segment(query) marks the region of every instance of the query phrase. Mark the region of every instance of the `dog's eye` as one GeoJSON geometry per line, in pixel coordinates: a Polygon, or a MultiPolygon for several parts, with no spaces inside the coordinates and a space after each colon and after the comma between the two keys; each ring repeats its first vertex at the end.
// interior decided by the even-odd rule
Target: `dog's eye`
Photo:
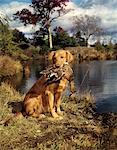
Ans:
{"type": "Polygon", "coordinates": [[[63,56],[60,57],[63,58],[63,56]]]}

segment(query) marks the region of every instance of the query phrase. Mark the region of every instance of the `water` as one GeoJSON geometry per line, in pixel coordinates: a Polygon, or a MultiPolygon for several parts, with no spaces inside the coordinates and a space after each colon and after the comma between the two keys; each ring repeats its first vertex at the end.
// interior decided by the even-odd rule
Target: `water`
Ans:
{"type": "Polygon", "coordinates": [[[99,112],[117,112],[117,61],[92,61],[88,63],[81,63],[79,66],[76,62],[73,67],[74,69],[75,82],[78,89],[78,87],[79,87],[86,73],[87,73],[87,75],[81,87],[81,91],[82,90],[88,89],[91,90],[93,95],[94,95],[96,100],[97,110],[99,112]],[[87,72],[88,70],[88,74],[87,72]]]}
{"type": "MultiPolygon", "coordinates": [[[[76,61],[73,65],[74,77],[76,88],[78,90],[80,86],[80,90],[83,91],[89,89],[95,97],[96,101],[97,109],[98,112],[117,112],[117,61],[93,61],[89,62],[84,62],[80,64],[77,62],[76,61]],[[81,84],[82,82],[82,86],[81,84]]],[[[26,78],[20,78],[20,79],[17,85],[17,88],[20,92],[25,93],[26,93],[39,77],[39,72],[45,68],[48,64],[47,64],[43,61],[40,62],[40,63],[37,61],[30,65],[31,71],[30,77],[26,78]]],[[[69,92],[67,89],[66,92],[67,96],[69,93],[69,92]]]]}

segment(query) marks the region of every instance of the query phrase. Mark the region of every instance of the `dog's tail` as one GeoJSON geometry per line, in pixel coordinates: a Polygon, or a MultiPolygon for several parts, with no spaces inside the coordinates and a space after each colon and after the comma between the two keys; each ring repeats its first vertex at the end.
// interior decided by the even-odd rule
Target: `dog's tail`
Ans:
{"type": "Polygon", "coordinates": [[[14,122],[19,118],[22,118],[23,116],[24,115],[20,112],[16,113],[8,117],[3,120],[0,121],[0,125],[8,126],[10,124],[14,122]]]}

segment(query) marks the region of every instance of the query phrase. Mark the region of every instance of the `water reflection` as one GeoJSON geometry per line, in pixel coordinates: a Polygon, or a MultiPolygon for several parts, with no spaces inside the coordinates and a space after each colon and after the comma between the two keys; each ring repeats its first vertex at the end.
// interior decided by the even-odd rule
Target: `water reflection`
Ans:
{"type": "Polygon", "coordinates": [[[116,83],[117,79],[117,62],[115,61],[105,61],[103,62],[93,62],[90,64],[91,66],[90,72],[96,72],[92,75],[91,73],[89,80],[89,85],[91,89],[97,97],[98,99],[101,98],[110,97],[108,96],[117,94],[117,81],[116,83]]]}
{"type": "Polygon", "coordinates": [[[83,63],[78,66],[76,63],[74,66],[75,82],[78,89],[78,85],[79,87],[85,75],[87,69],[89,68],[89,71],[87,76],[81,88],[81,90],[83,90],[87,89],[87,88],[91,90],[96,99],[97,105],[97,111],[102,112],[117,112],[117,61],[94,61],[87,63],[83,63]]]}
{"type": "Polygon", "coordinates": [[[22,81],[18,88],[18,90],[22,93],[26,93],[36,81],[40,76],[40,71],[44,70],[47,65],[45,61],[43,60],[40,62],[36,61],[31,63],[30,66],[30,75],[28,79],[25,75],[23,79],[22,77],[22,81]]]}

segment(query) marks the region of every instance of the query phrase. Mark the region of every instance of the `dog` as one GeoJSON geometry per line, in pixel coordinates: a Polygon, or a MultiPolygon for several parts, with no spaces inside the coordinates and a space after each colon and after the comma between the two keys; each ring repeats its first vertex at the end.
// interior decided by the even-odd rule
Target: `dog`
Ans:
{"type": "MultiPolygon", "coordinates": [[[[48,81],[47,76],[43,74],[36,82],[28,92],[25,97],[23,103],[23,109],[27,116],[38,117],[47,112],[50,111],[52,117],[56,118],[60,118],[62,113],[61,112],[60,107],[62,94],[65,89],[66,89],[68,82],[70,83],[70,89],[71,93],[73,93],[75,92],[75,88],[73,78],[73,72],[69,64],[69,63],[73,61],[73,56],[69,51],[61,50],[56,50],[58,51],[53,51],[49,53],[48,58],[52,63],[54,67],[55,68],[57,69],[58,67],[58,73],[60,74],[60,68],[61,70],[63,69],[64,74],[59,75],[58,80],[50,82],[48,81]]],[[[50,75],[51,76],[55,75],[56,74],[51,72],[50,75]]]]}
{"type": "Polygon", "coordinates": [[[6,126],[12,121],[16,118],[18,118],[22,116],[29,116],[39,118],[46,117],[43,115],[47,112],[50,112],[53,118],[57,118],[62,119],[62,113],[60,107],[61,103],[61,99],[63,92],[66,88],[69,82],[70,86],[70,90],[72,95],[75,91],[75,86],[73,78],[73,72],[69,64],[69,63],[73,61],[73,56],[69,51],[61,50],[56,50],[58,51],[53,51],[49,53],[48,58],[48,60],[52,61],[52,66],[51,66],[47,69],[41,72],[42,74],[41,76],[26,94],[22,104],[23,106],[21,112],[17,112],[12,116],[4,120],[0,121],[0,124],[4,124],[6,126]]]}

